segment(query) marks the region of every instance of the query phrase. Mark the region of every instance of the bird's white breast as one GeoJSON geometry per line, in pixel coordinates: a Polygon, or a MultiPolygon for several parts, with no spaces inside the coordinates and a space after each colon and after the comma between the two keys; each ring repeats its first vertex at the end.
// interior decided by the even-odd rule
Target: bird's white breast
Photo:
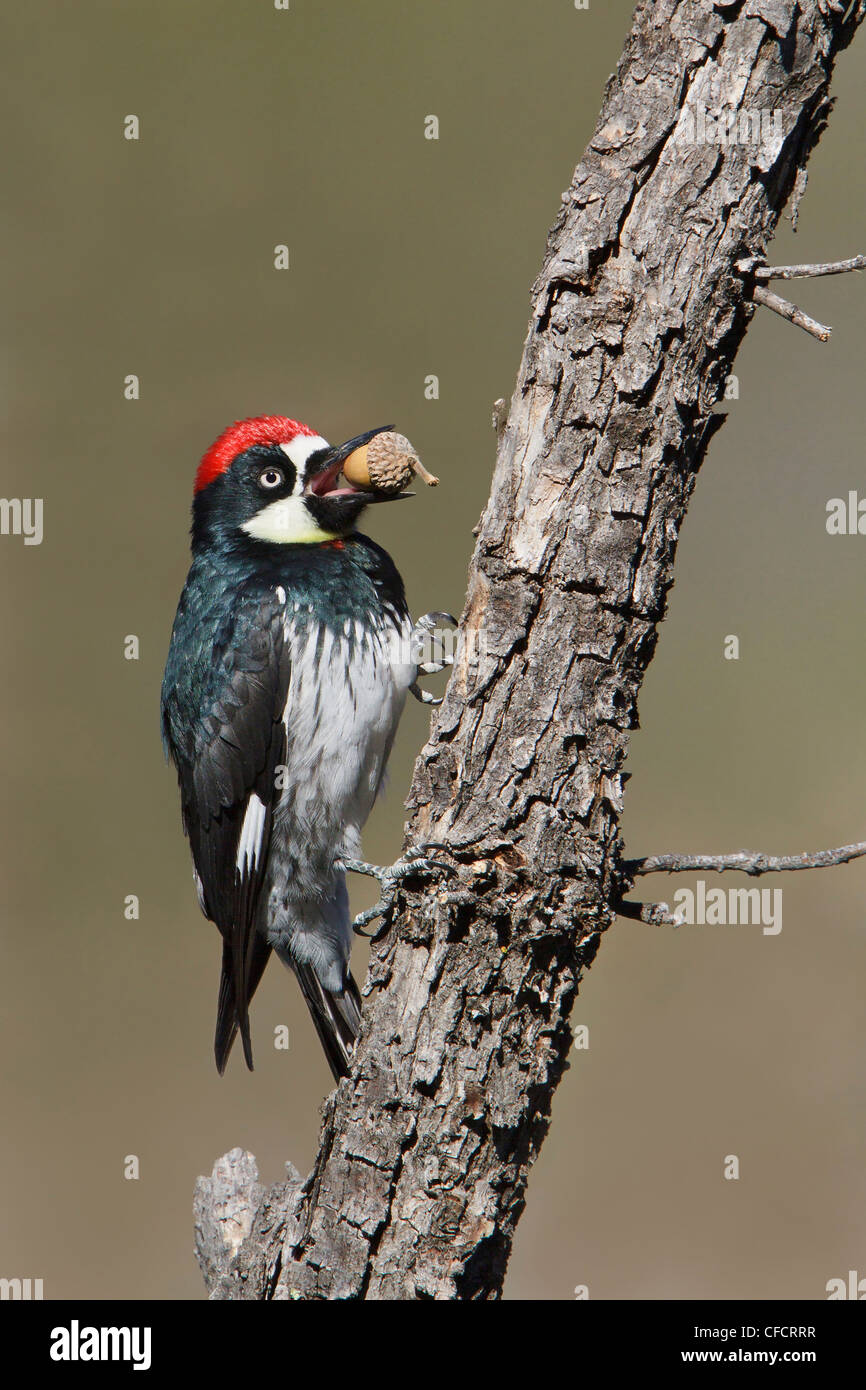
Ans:
{"type": "Polygon", "coordinates": [[[291,655],[291,676],[283,715],[288,745],[285,790],[276,816],[293,822],[290,834],[308,835],[319,842],[340,840],[346,853],[357,854],[360,830],[368,816],[383,779],[385,767],[415,667],[405,660],[408,650],[408,631],[398,630],[384,615],[373,626],[348,618],[338,629],[316,622],[310,613],[287,603],[284,628],[291,655]]]}

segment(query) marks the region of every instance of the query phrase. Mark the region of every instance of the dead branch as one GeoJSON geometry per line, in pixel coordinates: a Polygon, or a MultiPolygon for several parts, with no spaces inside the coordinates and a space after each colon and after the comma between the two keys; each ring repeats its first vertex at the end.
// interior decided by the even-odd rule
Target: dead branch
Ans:
{"type": "Polygon", "coordinates": [[[866,855],[866,841],[828,850],[784,856],[770,856],[760,852],[744,850],[726,855],[689,855],[663,854],[625,861],[623,867],[629,877],[659,872],[669,873],[703,871],[720,873],[731,869],[754,876],[770,872],[786,872],[837,866],[866,855]]]}
{"type": "MultiPolygon", "coordinates": [[[[723,420],[713,409],[763,289],[740,265],[766,265],[766,247],[828,116],[833,63],[863,20],[866,0],[755,0],[735,5],[661,0],[640,4],[592,139],[562,201],[532,295],[533,313],[471,564],[457,663],[412,782],[407,846],[438,842],[455,872],[431,886],[400,884],[395,917],[374,941],[354,1073],[328,1098],[315,1169],[266,1191],[239,1249],[223,1238],[228,1197],[211,1179],[199,1185],[200,1261],[214,1298],[488,1299],[499,1296],[531,1166],[547,1133],[552,1099],[571,1048],[569,1019],[579,984],[617,910],[627,869],[621,862],[623,767],[643,676],[654,652],[687,505],[710,439],[723,420]],[[711,109],[720,91],[743,113],[772,111],[772,128],[744,141],[689,143],[687,110],[711,109]]],[[[239,1165],[242,1191],[253,1191],[252,1166],[239,1165]]]]}

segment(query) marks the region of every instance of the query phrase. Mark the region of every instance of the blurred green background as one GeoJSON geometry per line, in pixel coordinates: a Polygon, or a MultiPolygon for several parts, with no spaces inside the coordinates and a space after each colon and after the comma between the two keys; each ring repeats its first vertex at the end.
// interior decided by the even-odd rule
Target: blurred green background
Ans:
{"type": "MultiPolygon", "coordinates": [[[[0,584],[6,657],[3,690],[0,1276],[44,1278],[46,1296],[202,1298],[192,1247],[192,1182],[233,1144],[253,1150],[266,1182],[279,1179],[285,1159],[309,1170],[329,1074],[293,979],[274,962],[254,1003],[255,1074],[234,1059],[221,1081],[210,1058],[220,947],[196,905],[174,781],[158,746],[158,694],[169,631],[187,564],[188,509],[197,458],[231,419],[269,411],[298,415],[334,441],[394,420],[443,480],[441,488],[368,521],[404,572],[414,612],[461,607],[472,537],[494,461],[491,402],[511,395],[544,238],[593,126],[631,18],[630,3],[508,0],[293,4],[159,1],[146,6],[102,4],[6,9],[6,345],[3,356],[4,496],[44,497],[44,544],[0,537],[0,584]],[[125,635],[139,635],[140,661],[123,659],[125,635]],[[290,246],[290,270],[272,268],[277,243],[290,246]],[[273,1029],[290,1027],[291,1050],[274,1051],[273,1029]],[[124,920],[125,895],[140,896],[140,920],[124,920]],[[140,140],[123,139],[125,115],[140,117],[140,140]],[[140,400],[123,399],[128,373],[140,376],[140,400]],[[424,139],[426,115],[439,116],[440,140],[424,139]],[[135,1154],[141,1178],[124,1180],[124,1156],[135,1154]],[[439,376],[440,399],[424,399],[427,375],[439,376]]],[[[573,1015],[590,1033],[557,1094],[551,1134],[532,1177],[505,1292],[511,1298],[569,1299],[579,1283],[595,1298],[823,1297],[827,1279],[866,1269],[864,1234],[864,864],[763,883],[784,889],[784,930],[774,938],[753,927],[660,929],[619,921],[607,936],[573,1015]],[[726,1154],[740,1156],[740,1181],[722,1179],[726,1154]]],[[[736,364],[741,393],[708,456],[682,537],[668,620],[645,686],[624,824],[629,851],[803,850],[864,837],[864,537],[828,537],[824,505],[864,481],[863,278],[848,277],[796,285],[796,300],[835,329],[827,347],[762,311],[736,364]],[[740,636],[740,661],[723,660],[723,639],[740,636]]],[[[838,66],[835,114],[813,162],[796,239],[785,225],[773,259],[831,259],[865,251],[863,38],[838,66]]],[[[413,702],[393,756],[390,791],[367,828],[367,856],[381,862],[397,855],[412,763],[429,721],[413,702]]],[[[647,895],[664,898],[694,878],[645,880],[647,895]]],[[[358,909],[372,899],[355,881],[358,909]]]]}

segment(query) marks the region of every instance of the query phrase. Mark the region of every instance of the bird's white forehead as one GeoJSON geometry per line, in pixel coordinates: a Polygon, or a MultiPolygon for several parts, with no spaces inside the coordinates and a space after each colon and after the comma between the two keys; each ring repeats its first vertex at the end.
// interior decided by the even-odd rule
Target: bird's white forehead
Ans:
{"type": "Polygon", "coordinates": [[[321,436],[298,435],[294,439],[279,446],[296,469],[301,469],[310,457],[315,453],[330,447],[327,441],[321,436]]]}

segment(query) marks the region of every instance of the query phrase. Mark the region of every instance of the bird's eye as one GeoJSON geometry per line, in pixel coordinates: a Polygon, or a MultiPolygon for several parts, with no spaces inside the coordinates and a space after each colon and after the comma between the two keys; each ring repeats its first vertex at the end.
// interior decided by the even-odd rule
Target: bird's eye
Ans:
{"type": "Polygon", "coordinates": [[[262,472],[259,477],[259,484],[262,488],[269,489],[273,489],[280,486],[284,481],[284,476],[280,470],[273,467],[269,467],[262,472]]]}

